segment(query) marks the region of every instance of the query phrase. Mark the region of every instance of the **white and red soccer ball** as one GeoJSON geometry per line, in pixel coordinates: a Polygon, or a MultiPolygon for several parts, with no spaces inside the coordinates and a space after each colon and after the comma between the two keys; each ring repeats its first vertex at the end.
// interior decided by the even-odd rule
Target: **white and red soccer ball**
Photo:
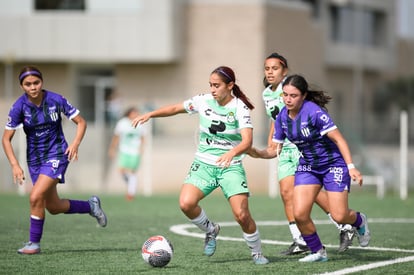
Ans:
{"type": "Polygon", "coordinates": [[[167,265],[171,261],[173,254],[173,247],[170,241],[165,237],[160,235],[156,235],[149,238],[145,241],[143,245],[141,250],[144,261],[154,267],[163,267],[167,265]]]}

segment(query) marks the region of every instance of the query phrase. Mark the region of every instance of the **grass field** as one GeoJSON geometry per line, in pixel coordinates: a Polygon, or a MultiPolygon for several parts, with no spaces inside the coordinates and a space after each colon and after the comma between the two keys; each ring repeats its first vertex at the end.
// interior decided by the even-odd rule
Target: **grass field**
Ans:
{"type": "MultiPolygon", "coordinates": [[[[355,238],[353,248],[342,254],[337,253],[338,241],[338,232],[319,208],[314,207],[313,218],[324,223],[317,225],[318,232],[327,248],[329,261],[324,263],[298,263],[299,256],[283,256],[278,253],[290,244],[290,235],[285,220],[280,198],[272,199],[265,195],[253,195],[250,200],[250,206],[253,216],[258,223],[262,238],[264,253],[272,263],[264,266],[257,266],[251,261],[249,251],[241,236],[241,229],[234,224],[230,209],[225,199],[217,192],[206,198],[201,204],[211,219],[222,224],[216,254],[211,257],[202,256],[203,236],[199,230],[191,226],[178,207],[178,195],[146,197],[139,197],[136,201],[128,202],[121,196],[101,195],[102,205],[108,217],[108,227],[98,228],[95,220],[88,215],[47,215],[42,242],[42,253],[38,255],[20,255],[15,252],[28,238],[28,219],[29,213],[28,198],[10,194],[0,194],[0,274],[233,274],[347,274],[355,270],[357,274],[414,274],[414,199],[412,195],[408,200],[402,201],[396,197],[388,196],[382,200],[378,200],[373,192],[366,193],[358,192],[352,193],[350,197],[350,207],[367,213],[372,237],[369,249],[360,249],[355,238]],[[153,268],[142,260],[140,250],[142,244],[148,237],[160,234],[166,236],[173,243],[175,252],[172,260],[165,268],[153,268]],[[178,234],[170,230],[171,226],[175,229],[178,234]]],[[[66,195],[74,199],[88,199],[87,195],[66,195]]]]}

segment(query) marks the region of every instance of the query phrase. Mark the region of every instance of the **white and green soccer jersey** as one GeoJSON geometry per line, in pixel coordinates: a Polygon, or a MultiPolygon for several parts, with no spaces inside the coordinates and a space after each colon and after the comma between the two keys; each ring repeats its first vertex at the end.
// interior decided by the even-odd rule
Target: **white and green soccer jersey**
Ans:
{"type": "MultiPolygon", "coordinates": [[[[225,153],[238,145],[242,139],[240,130],[244,128],[253,128],[250,115],[250,111],[243,101],[235,97],[225,106],[220,106],[211,94],[202,94],[193,97],[183,103],[185,110],[191,114],[198,113],[200,122],[199,131],[199,143],[195,158],[210,165],[217,165],[216,160],[225,153]]],[[[244,154],[233,157],[232,164],[240,164],[244,154]]]]}
{"type": "Polygon", "coordinates": [[[143,127],[138,127],[136,128],[132,127],[130,119],[126,117],[120,119],[117,123],[115,127],[114,133],[119,136],[119,152],[123,154],[131,155],[136,156],[140,154],[141,140],[142,137],[145,133],[143,127]]]}
{"type": "MultiPolygon", "coordinates": [[[[282,94],[283,96],[282,83],[284,82],[280,82],[275,91],[272,90],[270,85],[266,87],[262,94],[262,98],[263,100],[265,105],[266,113],[271,120],[275,121],[277,116],[285,105],[283,101],[283,99],[282,94]]],[[[295,148],[296,146],[286,139],[283,146],[286,147],[295,148]]]]}

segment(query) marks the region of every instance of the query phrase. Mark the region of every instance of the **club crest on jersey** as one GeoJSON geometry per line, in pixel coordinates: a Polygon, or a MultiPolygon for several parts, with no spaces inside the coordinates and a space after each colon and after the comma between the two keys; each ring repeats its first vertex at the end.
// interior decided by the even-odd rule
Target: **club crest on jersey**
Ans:
{"type": "Polygon", "coordinates": [[[235,114],[232,112],[230,112],[228,113],[226,119],[227,117],[227,122],[229,123],[233,123],[235,120],[235,114]]]}
{"type": "Polygon", "coordinates": [[[51,112],[53,113],[49,113],[49,115],[52,121],[57,121],[58,119],[58,113],[56,112],[51,112]]]}
{"type": "Polygon", "coordinates": [[[301,132],[304,137],[308,137],[310,135],[310,131],[308,127],[301,129],[301,132]]]}

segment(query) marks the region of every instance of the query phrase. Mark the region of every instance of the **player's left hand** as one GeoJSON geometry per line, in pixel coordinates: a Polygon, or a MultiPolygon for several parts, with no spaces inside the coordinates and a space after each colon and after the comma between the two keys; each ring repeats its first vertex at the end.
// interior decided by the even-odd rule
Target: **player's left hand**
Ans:
{"type": "Polygon", "coordinates": [[[349,168],[349,173],[351,177],[352,180],[357,182],[361,187],[363,183],[363,178],[361,174],[358,169],[354,168],[350,169],[349,168]]]}
{"type": "Polygon", "coordinates": [[[234,156],[233,155],[231,152],[227,152],[217,159],[216,163],[223,168],[225,168],[229,167],[231,163],[234,156]]]}
{"type": "Polygon", "coordinates": [[[65,153],[68,157],[68,160],[71,161],[77,161],[78,159],[78,146],[76,146],[72,144],[70,145],[69,146],[65,152],[65,153]]]}

